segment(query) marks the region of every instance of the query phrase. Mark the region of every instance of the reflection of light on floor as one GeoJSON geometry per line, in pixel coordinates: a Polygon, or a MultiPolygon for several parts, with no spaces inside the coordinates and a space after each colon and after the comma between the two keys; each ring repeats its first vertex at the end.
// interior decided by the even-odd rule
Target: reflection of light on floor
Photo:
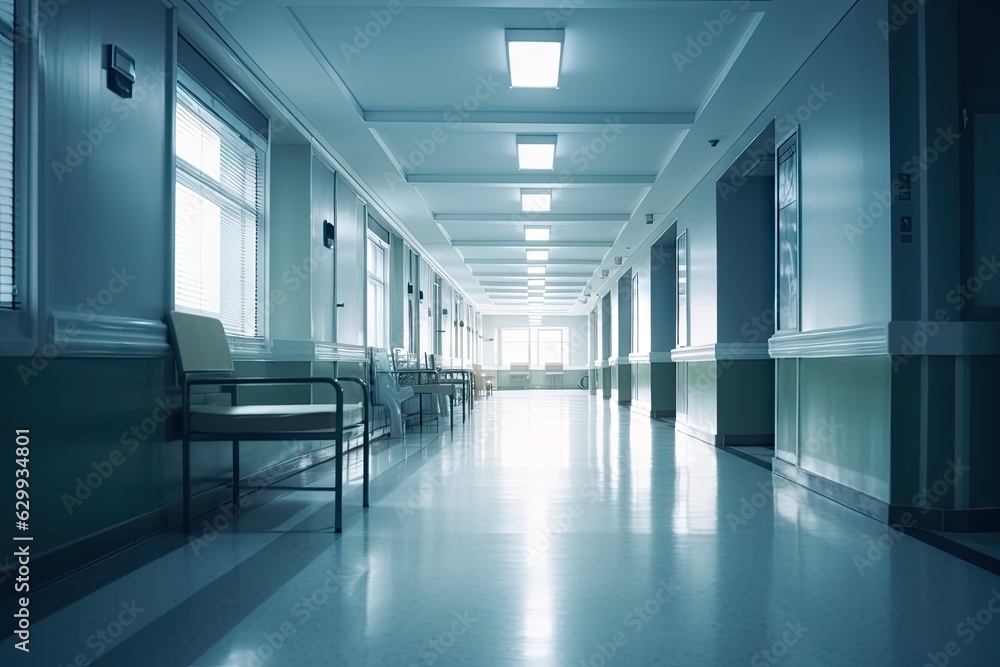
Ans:
{"type": "Polygon", "coordinates": [[[710,446],[678,433],[676,437],[676,476],[674,484],[675,498],[672,521],[672,529],[675,534],[716,534],[719,528],[717,512],[718,496],[717,451],[710,446]],[[691,476],[691,470],[697,470],[697,476],[691,476]]]}
{"type": "Polygon", "coordinates": [[[782,519],[801,529],[812,531],[819,531],[823,529],[823,523],[818,515],[808,504],[808,499],[803,499],[801,490],[790,486],[792,482],[783,482],[778,478],[773,488],[774,507],[776,515],[782,519]],[[788,488],[781,488],[787,484],[788,488]]]}
{"type": "Polygon", "coordinates": [[[551,588],[551,577],[548,560],[540,561],[539,566],[527,569],[526,595],[524,613],[524,655],[532,657],[546,657],[552,654],[552,638],[554,634],[553,607],[551,588]]]}
{"type": "Polygon", "coordinates": [[[632,514],[630,527],[633,533],[650,534],[652,530],[652,457],[653,438],[657,437],[658,445],[667,445],[662,440],[666,436],[654,435],[653,424],[645,417],[634,415],[636,418],[630,424],[627,470],[630,477],[632,514]]]}

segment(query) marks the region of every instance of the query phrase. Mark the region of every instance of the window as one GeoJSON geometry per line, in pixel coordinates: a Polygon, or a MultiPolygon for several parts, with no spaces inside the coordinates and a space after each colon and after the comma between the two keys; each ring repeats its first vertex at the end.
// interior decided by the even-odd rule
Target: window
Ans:
{"type": "Polygon", "coordinates": [[[499,353],[498,364],[503,367],[512,364],[530,364],[530,329],[499,329],[498,334],[498,345],[499,353]]]}
{"type": "Polygon", "coordinates": [[[778,150],[778,258],[778,275],[777,279],[778,297],[778,331],[799,331],[799,325],[799,187],[799,163],[797,133],[784,142],[778,150]]]}
{"type": "Polygon", "coordinates": [[[533,363],[540,366],[552,363],[568,364],[568,339],[567,330],[563,328],[549,328],[547,329],[532,329],[534,344],[533,363]]]}
{"type": "Polygon", "coordinates": [[[677,236],[677,320],[677,348],[689,346],[690,333],[689,318],[689,306],[688,302],[689,286],[688,282],[689,278],[687,252],[688,248],[687,239],[687,229],[677,236]]]}
{"type": "Polygon", "coordinates": [[[220,319],[228,335],[254,337],[262,333],[258,309],[259,273],[259,245],[261,236],[262,148],[235,130],[185,87],[178,85],[176,112],[176,162],[177,166],[175,232],[175,307],[179,310],[209,315],[220,319]]]}
{"type": "Polygon", "coordinates": [[[388,281],[388,249],[377,237],[369,235],[367,245],[367,343],[369,347],[387,348],[387,318],[386,285],[388,281]]]}
{"type": "Polygon", "coordinates": [[[640,337],[639,326],[639,274],[633,273],[631,289],[631,314],[632,318],[631,327],[632,328],[631,335],[631,352],[635,353],[639,352],[639,341],[640,337]]]}
{"type": "Polygon", "coordinates": [[[18,295],[15,257],[14,180],[14,61],[15,57],[14,0],[0,0],[0,308],[11,309],[18,305],[18,295]]]}
{"type": "Polygon", "coordinates": [[[548,363],[557,363],[568,364],[569,348],[568,328],[533,328],[514,328],[498,330],[498,348],[499,352],[498,365],[505,366],[512,364],[530,364],[536,366],[543,366],[548,363]]]}

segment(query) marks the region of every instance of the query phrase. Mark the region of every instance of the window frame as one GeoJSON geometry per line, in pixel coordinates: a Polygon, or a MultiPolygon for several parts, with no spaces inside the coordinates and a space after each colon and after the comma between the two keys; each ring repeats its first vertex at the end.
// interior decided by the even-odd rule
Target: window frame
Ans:
{"type": "Polygon", "coordinates": [[[34,121],[38,113],[38,78],[40,39],[22,34],[19,25],[37,25],[37,4],[31,0],[14,0],[12,39],[15,58],[14,67],[14,137],[13,174],[14,282],[18,290],[17,306],[13,307],[0,307],[0,356],[24,356],[32,354],[41,344],[38,318],[39,304],[37,259],[38,255],[38,180],[30,177],[33,172],[37,174],[39,138],[37,125],[34,121]]]}
{"type": "Polygon", "coordinates": [[[499,368],[506,368],[512,363],[525,363],[519,360],[514,361],[504,360],[505,333],[513,331],[527,332],[527,341],[523,343],[519,341],[515,341],[510,344],[522,344],[527,346],[527,364],[533,368],[543,368],[546,363],[560,363],[565,367],[569,367],[569,327],[563,327],[517,326],[498,328],[496,336],[496,363],[499,368]],[[551,345],[555,342],[541,340],[541,332],[559,332],[560,361],[549,360],[542,362],[541,345],[551,345]]]}
{"type": "Polygon", "coordinates": [[[502,368],[509,367],[511,363],[527,363],[531,366],[531,331],[530,327],[506,327],[497,329],[497,344],[496,348],[497,352],[497,365],[502,368]],[[504,360],[504,349],[506,333],[511,331],[527,332],[527,340],[523,341],[513,341],[514,344],[522,344],[526,346],[526,355],[527,361],[523,362],[519,360],[515,361],[504,360]]]}
{"type": "MultiPolygon", "coordinates": [[[[178,64],[173,103],[174,115],[174,134],[176,138],[176,110],[179,103],[178,88],[182,88],[201,105],[203,113],[198,116],[218,129],[232,131],[256,151],[257,159],[256,172],[257,212],[256,287],[257,294],[255,308],[256,336],[226,332],[232,350],[238,354],[266,353],[269,336],[269,326],[265,304],[268,286],[269,248],[268,200],[269,184],[269,163],[270,157],[269,142],[244,121],[226,107],[224,103],[182,66],[178,64]]],[[[176,225],[177,207],[176,196],[179,169],[178,161],[182,159],[178,154],[175,139],[174,146],[174,185],[171,196],[175,199],[171,232],[170,309],[178,309],[176,301],[176,225]]]]}
{"type": "Polygon", "coordinates": [[[388,348],[390,332],[388,295],[391,247],[376,234],[368,230],[365,248],[366,268],[366,333],[365,338],[367,347],[388,348]],[[381,335],[383,339],[380,344],[372,339],[372,333],[369,328],[372,305],[367,298],[367,287],[374,282],[381,287],[382,297],[382,322],[381,335]],[[383,276],[379,276],[373,273],[371,263],[367,261],[370,245],[378,248],[382,255],[383,276]]]}
{"type": "MultiPolygon", "coordinates": [[[[532,327],[533,348],[532,365],[542,368],[548,363],[560,363],[564,366],[568,366],[569,356],[569,331],[567,327],[532,327]],[[541,356],[541,332],[549,332],[558,331],[559,335],[560,361],[542,361],[541,356]]],[[[552,344],[550,341],[543,344],[552,344]]]]}

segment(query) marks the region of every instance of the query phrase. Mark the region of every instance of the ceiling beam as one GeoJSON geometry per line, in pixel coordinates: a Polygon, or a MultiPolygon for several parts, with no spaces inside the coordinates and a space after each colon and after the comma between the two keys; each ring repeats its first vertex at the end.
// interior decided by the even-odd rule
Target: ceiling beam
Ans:
{"type": "Polygon", "coordinates": [[[631,219],[631,214],[625,213],[604,213],[592,214],[582,213],[576,214],[532,212],[528,213],[504,214],[434,214],[434,222],[504,222],[520,224],[589,222],[613,222],[626,223],[631,219]]]}
{"type": "Polygon", "coordinates": [[[474,247],[513,248],[540,249],[579,248],[610,248],[614,245],[614,241],[578,241],[544,242],[506,241],[499,240],[495,241],[452,239],[451,243],[453,246],[474,247]]]}
{"type": "MultiPolygon", "coordinates": [[[[567,11],[567,4],[566,0],[477,0],[473,3],[468,0],[406,0],[405,6],[431,8],[477,9],[483,8],[510,9],[550,9],[567,11]]],[[[668,10],[698,7],[716,8],[734,0],[586,0],[586,9],[661,9],[668,10]]],[[[366,7],[386,7],[386,0],[338,0],[343,5],[366,7]]],[[[332,0],[296,0],[295,6],[311,6],[328,7],[336,3],[332,0]]],[[[748,8],[754,11],[766,11],[771,5],[771,0],[747,0],[748,8]]],[[[243,0],[248,5],[273,3],[274,0],[243,0]]],[[[583,2],[576,2],[568,5],[571,10],[579,9],[583,2]]],[[[557,13],[557,19],[562,17],[557,13]]]]}
{"type": "Polygon", "coordinates": [[[543,186],[563,188],[573,188],[597,185],[627,185],[650,186],[656,184],[657,174],[633,174],[619,175],[575,174],[566,179],[555,173],[481,174],[424,174],[414,173],[406,176],[406,183],[413,185],[441,184],[446,185],[468,185],[492,187],[543,186]]]}
{"type": "MultiPolygon", "coordinates": [[[[488,281],[480,281],[480,285],[484,290],[488,291],[492,289],[501,289],[505,287],[517,287],[523,291],[528,289],[526,284],[521,285],[511,282],[490,280],[488,281]]],[[[567,288],[586,285],[588,279],[574,279],[559,283],[553,283],[545,282],[548,288],[556,287],[567,288]]]]}
{"type": "Polygon", "coordinates": [[[555,280],[567,278],[569,279],[580,278],[588,279],[593,276],[593,273],[554,273],[536,274],[501,272],[487,272],[473,271],[473,276],[478,277],[513,278],[518,279],[518,278],[555,280]]]}
{"type": "MultiPolygon", "coordinates": [[[[482,285],[483,292],[501,294],[526,294],[529,290],[525,285],[519,289],[513,290],[508,290],[496,285],[492,286],[482,285]]],[[[579,283],[574,285],[561,285],[559,290],[554,290],[553,286],[546,286],[545,291],[558,291],[562,292],[581,291],[586,287],[586,283],[579,283]]],[[[540,291],[544,288],[532,288],[532,291],[540,291]]]]}
{"type": "MultiPolygon", "coordinates": [[[[544,129],[560,132],[601,132],[610,126],[673,126],[689,128],[695,123],[696,112],[607,112],[531,111],[477,111],[464,113],[461,127],[468,130],[505,132],[516,131],[518,127],[531,126],[532,131],[544,129]]],[[[362,116],[367,124],[386,124],[390,123],[415,124],[429,123],[438,125],[442,124],[442,113],[437,111],[392,110],[364,110],[362,116]]]]}
{"type": "Polygon", "coordinates": [[[565,259],[561,260],[551,259],[546,262],[534,262],[529,264],[523,259],[502,260],[492,259],[474,259],[464,258],[464,262],[471,267],[473,265],[478,265],[482,266],[493,265],[532,266],[551,266],[555,265],[568,266],[592,266],[596,268],[601,264],[601,260],[577,259],[565,259]]]}

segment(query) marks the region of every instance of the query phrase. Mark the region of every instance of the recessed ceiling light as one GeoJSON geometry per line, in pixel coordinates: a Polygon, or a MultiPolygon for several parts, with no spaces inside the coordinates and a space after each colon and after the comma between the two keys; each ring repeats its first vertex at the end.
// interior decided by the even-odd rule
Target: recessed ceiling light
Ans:
{"type": "Polygon", "coordinates": [[[528,261],[548,261],[549,257],[549,250],[532,250],[530,249],[526,251],[526,257],[528,261]]]}
{"type": "Polygon", "coordinates": [[[529,279],[527,282],[529,287],[545,287],[545,278],[540,278],[538,279],[529,279]]]}
{"type": "Polygon", "coordinates": [[[554,170],[554,158],[557,139],[557,135],[516,135],[516,140],[519,164],[519,168],[523,170],[554,170]]]}
{"type": "MultiPolygon", "coordinates": [[[[552,189],[520,189],[522,208],[522,212],[549,212],[551,209],[552,189]]],[[[546,239],[547,241],[548,228],[546,228],[546,239]]]]}
{"type": "Polygon", "coordinates": [[[550,239],[550,227],[525,227],[525,241],[537,241],[544,242],[550,239]]]}
{"type": "Polygon", "coordinates": [[[524,87],[537,88],[558,88],[562,56],[562,50],[565,34],[564,30],[531,30],[509,29],[505,31],[509,71],[512,88],[524,87]]]}
{"type": "Polygon", "coordinates": [[[529,266],[526,272],[530,275],[542,275],[546,274],[546,267],[542,266],[529,266]]]}

